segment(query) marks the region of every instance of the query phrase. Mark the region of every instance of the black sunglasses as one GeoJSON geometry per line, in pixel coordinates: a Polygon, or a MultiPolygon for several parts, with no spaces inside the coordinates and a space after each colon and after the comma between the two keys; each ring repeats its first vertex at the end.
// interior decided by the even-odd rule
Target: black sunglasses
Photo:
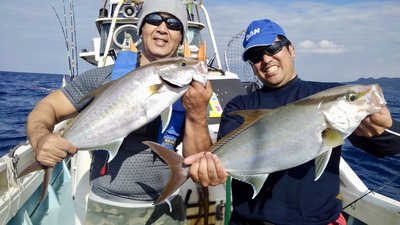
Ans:
{"type": "Polygon", "coordinates": [[[247,61],[251,64],[255,64],[261,61],[262,61],[264,54],[271,56],[281,51],[283,47],[287,45],[288,44],[284,41],[278,41],[274,42],[272,44],[267,46],[263,49],[259,51],[251,52],[247,53],[245,57],[249,59],[247,61]]]}
{"type": "Polygon", "coordinates": [[[160,15],[156,13],[153,13],[146,16],[145,19],[146,22],[152,25],[158,26],[163,22],[165,22],[168,29],[173,30],[181,30],[183,26],[181,22],[177,19],[172,17],[170,18],[163,17],[160,15]]]}

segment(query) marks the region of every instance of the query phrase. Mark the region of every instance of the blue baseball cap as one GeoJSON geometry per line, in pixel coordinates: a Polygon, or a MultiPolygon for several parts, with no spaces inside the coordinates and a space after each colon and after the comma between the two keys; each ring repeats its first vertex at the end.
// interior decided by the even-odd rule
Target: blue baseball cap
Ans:
{"type": "Polygon", "coordinates": [[[254,47],[262,46],[266,46],[272,44],[276,39],[278,35],[286,36],[284,30],[276,23],[268,19],[263,19],[261,20],[256,20],[250,23],[247,29],[243,42],[243,46],[245,49],[242,54],[242,59],[245,61],[249,60],[245,56],[246,51],[254,47]]]}

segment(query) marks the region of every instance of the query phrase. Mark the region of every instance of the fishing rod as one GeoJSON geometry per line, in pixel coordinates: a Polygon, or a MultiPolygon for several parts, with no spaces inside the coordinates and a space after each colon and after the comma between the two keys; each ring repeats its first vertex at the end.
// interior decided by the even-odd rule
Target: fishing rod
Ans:
{"type": "MultiPolygon", "coordinates": [[[[400,177],[400,174],[394,176],[393,177],[385,182],[381,185],[374,189],[369,191],[349,204],[343,208],[343,210],[352,205],[363,198],[367,195],[371,193],[371,192],[375,192],[378,191],[395,180],[399,177],[400,177]]],[[[394,131],[387,129],[385,129],[385,131],[390,133],[394,135],[400,136],[400,134],[394,131]]],[[[353,209],[355,208],[353,207],[352,207],[353,209]]]]}
{"type": "MultiPolygon", "coordinates": [[[[69,46],[68,39],[68,35],[67,35],[63,26],[60,18],[59,15],[56,10],[53,6],[51,6],[58,20],[64,37],[66,49],[67,51],[67,55],[69,71],[69,76],[71,77],[72,75],[71,60],[69,46]]],[[[64,11],[64,17],[65,15],[65,9],[64,11]]]]}
{"type": "MultiPolygon", "coordinates": [[[[74,76],[73,60],[72,55],[73,57],[73,52],[71,55],[70,50],[71,49],[68,49],[69,64],[70,72],[70,80],[71,82],[74,76]]],[[[63,0],[63,4],[64,20],[64,30],[66,31],[68,30],[67,21],[66,15],[67,15],[66,11],[66,7],[65,0],[63,0]]],[[[70,47],[69,41],[70,43],[68,32],[66,32],[66,39],[68,43],[68,46],[70,47]]]]}
{"type": "Polygon", "coordinates": [[[400,136],[400,134],[394,131],[387,129],[384,130],[394,135],[400,136]]]}
{"type": "Polygon", "coordinates": [[[71,35],[71,40],[72,58],[72,63],[73,73],[71,79],[71,80],[74,79],[75,75],[74,71],[75,73],[75,70],[77,75],[78,73],[78,65],[77,58],[78,60],[77,53],[77,49],[76,51],[77,45],[76,35],[75,22],[75,18],[74,5],[73,0],[70,0],[70,17],[71,35]]]}
{"type": "Polygon", "coordinates": [[[342,210],[346,209],[347,207],[351,206],[354,211],[355,207],[353,206],[352,205],[363,198],[367,195],[373,192],[379,191],[381,189],[385,186],[389,184],[395,180],[399,177],[400,177],[400,174],[398,174],[394,176],[385,182],[381,185],[372,190],[369,191],[363,195],[347,205],[348,206],[343,207],[342,210]]]}

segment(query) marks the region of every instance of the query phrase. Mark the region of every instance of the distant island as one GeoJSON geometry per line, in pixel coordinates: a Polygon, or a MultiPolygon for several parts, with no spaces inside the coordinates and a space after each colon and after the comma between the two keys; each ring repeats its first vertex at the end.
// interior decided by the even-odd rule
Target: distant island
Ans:
{"type": "Polygon", "coordinates": [[[364,85],[373,84],[379,84],[383,90],[400,91],[400,78],[391,78],[383,77],[381,78],[361,78],[355,81],[348,82],[344,82],[344,83],[349,84],[360,84],[364,85]]]}

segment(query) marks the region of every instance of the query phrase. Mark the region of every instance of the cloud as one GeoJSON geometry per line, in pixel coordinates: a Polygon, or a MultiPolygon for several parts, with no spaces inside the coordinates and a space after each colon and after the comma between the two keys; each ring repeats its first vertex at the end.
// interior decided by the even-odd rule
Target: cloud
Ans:
{"type": "Polygon", "coordinates": [[[317,43],[314,43],[314,42],[310,40],[305,40],[307,41],[303,41],[297,46],[296,51],[301,52],[311,53],[326,54],[335,54],[342,53],[346,52],[344,46],[339,45],[334,43],[334,42],[327,40],[321,40],[317,43]]]}
{"type": "MultiPolygon", "coordinates": [[[[392,77],[399,76],[400,72],[399,62],[400,58],[400,30],[398,26],[400,22],[400,0],[341,0],[335,1],[301,0],[289,0],[285,1],[277,0],[259,0],[247,1],[244,8],[243,1],[235,0],[203,0],[212,24],[216,45],[212,45],[208,29],[203,29],[202,38],[207,44],[207,56],[211,59],[217,50],[224,70],[224,54],[228,43],[235,38],[239,31],[245,29],[252,20],[268,18],[280,24],[284,29],[287,36],[296,49],[296,64],[296,71],[301,75],[302,79],[312,79],[326,81],[354,80],[362,76],[370,77],[380,75],[392,77]]],[[[43,0],[39,3],[32,3],[28,11],[17,1],[5,1],[2,5],[4,13],[0,13],[0,27],[3,31],[2,38],[0,70],[30,72],[61,73],[68,72],[65,44],[58,21],[50,5],[54,5],[63,22],[63,4],[52,0],[43,0]]],[[[104,5],[97,0],[86,0],[84,1],[75,1],[76,26],[78,51],[83,48],[91,49],[92,37],[99,37],[94,22],[98,15],[98,9],[104,5]]],[[[80,59],[78,68],[80,73],[93,67],[80,59]]],[[[237,53],[238,59],[234,63],[240,62],[240,56],[243,50],[239,40],[237,53]]]]}

